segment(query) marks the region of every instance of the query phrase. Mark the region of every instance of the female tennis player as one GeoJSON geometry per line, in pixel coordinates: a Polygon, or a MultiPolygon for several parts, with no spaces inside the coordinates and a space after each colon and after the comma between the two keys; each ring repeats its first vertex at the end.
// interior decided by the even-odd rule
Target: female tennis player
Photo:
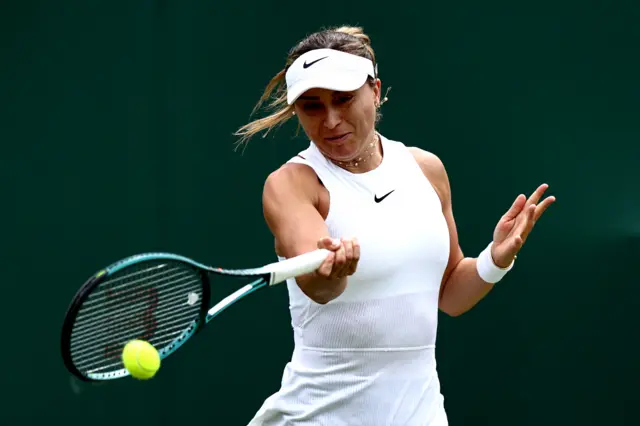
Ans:
{"type": "Polygon", "coordinates": [[[285,366],[280,389],[264,401],[249,426],[283,426],[287,425],[442,426],[448,424],[439,382],[435,356],[438,310],[456,317],[472,308],[506,275],[535,224],[555,198],[542,198],[548,186],[543,183],[528,198],[520,194],[497,223],[492,240],[476,258],[465,257],[459,246],[447,174],[441,160],[432,153],[387,138],[376,130],[381,101],[381,83],[369,37],[356,27],[344,27],[313,33],[291,49],[285,67],[271,80],[256,107],[271,99],[272,114],[239,128],[242,143],[259,132],[268,131],[295,116],[311,142],[308,147],[266,178],[263,196],[264,217],[275,239],[275,250],[281,260],[323,247],[333,252],[315,273],[287,282],[295,346],[290,362],[285,366]]]}

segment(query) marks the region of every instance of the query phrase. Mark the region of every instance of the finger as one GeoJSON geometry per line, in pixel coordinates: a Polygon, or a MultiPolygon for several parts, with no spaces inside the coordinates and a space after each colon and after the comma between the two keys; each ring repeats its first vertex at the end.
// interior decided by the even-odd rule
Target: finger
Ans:
{"type": "Polygon", "coordinates": [[[527,226],[526,228],[529,230],[532,228],[535,223],[535,213],[537,208],[537,204],[531,204],[528,209],[527,226]]]}
{"type": "Polygon", "coordinates": [[[346,264],[350,264],[353,259],[353,244],[351,239],[342,239],[342,244],[344,248],[345,252],[346,264]]]}
{"type": "Polygon", "coordinates": [[[539,204],[538,205],[533,219],[537,221],[550,205],[556,200],[554,196],[549,196],[551,197],[548,197],[539,204]]]}
{"type": "Polygon", "coordinates": [[[533,216],[535,212],[536,206],[535,204],[528,206],[521,214],[519,222],[515,230],[515,235],[523,236],[526,235],[528,228],[529,230],[533,223],[533,216]]]}
{"type": "Polygon", "coordinates": [[[348,275],[350,275],[354,274],[357,269],[358,261],[359,263],[360,253],[360,248],[356,238],[353,238],[351,241],[352,256],[347,271],[348,275]]]}
{"type": "Polygon", "coordinates": [[[354,237],[353,240],[354,260],[359,262],[361,254],[360,253],[360,244],[357,238],[354,237]]]}
{"type": "Polygon", "coordinates": [[[542,184],[537,188],[527,201],[527,204],[537,204],[540,199],[549,186],[548,184],[542,184]]]}
{"type": "Polygon", "coordinates": [[[349,266],[347,270],[347,275],[352,275],[356,272],[358,264],[358,261],[352,261],[349,266]]]}
{"type": "Polygon", "coordinates": [[[340,247],[335,253],[335,259],[333,269],[331,275],[333,277],[341,277],[344,271],[346,263],[345,249],[342,243],[340,247]]]}
{"type": "Polygon", "coordinates": [[[323,237],[318,241],[317,246],[320,249],[326,249],[330,250],[335,251],[339,248],[341,243],[339,239],[333,239],[330,237],[323,237]]]}
{"type": "Polygon", "coordinates": [[[325,247],[325,240],[324,238],[317,241],[317,248],[320,249],[324,249],[325,247]]]}
{"type": "Polygon", "coordinates": [[[507,220],[511,220],[517,217],[522,210],[525,205],[526,198],[525,198],[524,194],[519,194],[516,198],[507,212],[503,215],[503,219],[507,220]]]}
{"type": "Polygon", "coordinates": [[[346,262],[342,272],[344,276],[350,275],[354,272],[353,263],[354,265],[353,254],[353,241],[350,239],[343,239],[343,244],[345,248],[345,252],[346,262]]]}
{"type": "Polygon", "coordinates": [[[527,211],[528,213],[524,228],[519,234],[523,241],[524,242],[528,236],[532,229],[535,224],[534,215],[535,215],[536,207],[538,207],[534,204],[529,207],[527,211]]]}
{"type": "Polygon", "coordinates": [[[332,272],[335,259],[335,253],[331,252],[316,271],[317,274],[325,278],[328,278],[331,274],[332,272]]]}

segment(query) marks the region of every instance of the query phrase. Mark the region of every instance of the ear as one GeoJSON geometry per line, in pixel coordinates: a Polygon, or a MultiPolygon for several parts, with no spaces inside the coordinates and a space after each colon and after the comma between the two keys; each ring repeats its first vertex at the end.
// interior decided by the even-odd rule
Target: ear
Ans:
{"type": "Polygon", "coordinates": [[[378,106],[381,104],[381,81],[380,79],[376,79],[373,89],[374,97],[374,104],[378,106]]]}

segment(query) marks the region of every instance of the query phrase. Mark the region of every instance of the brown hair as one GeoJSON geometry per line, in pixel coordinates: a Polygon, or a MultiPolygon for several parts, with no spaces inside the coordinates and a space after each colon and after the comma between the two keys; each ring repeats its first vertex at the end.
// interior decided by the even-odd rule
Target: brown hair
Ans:
{"type": "MultiPolygon", "coordinates": [[[[241,137],[237,144],[239,145],[246,141],[259,132],[266,130],[264,137],[273,129],[280,126],[293,116],[294,106],[287,104],[287,98],[285,77],[288,67],[299,57],[309,51],[322,48],[334,49],[353,54],[370,59],[376,65],[375,55],[369,38],[360,27],[342,26],[316,32],[306,37],[291,49],[286,60],[285,68],[280,71],[271,79],[253,110],[252,115],[266,102],[271,99],[267,107],[275,112],[262,118],[256,119],[242,126],[234,135],[241,137]]],[[[374,80],[369,76],[368,82],[373,86],[374,80]]]]}

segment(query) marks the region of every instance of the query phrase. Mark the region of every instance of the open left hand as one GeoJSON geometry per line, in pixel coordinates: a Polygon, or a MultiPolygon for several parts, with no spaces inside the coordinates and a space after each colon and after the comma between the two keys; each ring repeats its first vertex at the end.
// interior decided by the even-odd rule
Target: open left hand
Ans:
{"type": "Polygon", "coordinates": [[[538,204],[542,196],[549,186],[542,183],[528,199],[522,193],[518,196],[510,208],[502,217],[499,221],[495,229],[494,234],[493,244],[491,252],[494,263],[499,267],[504,268],[509,266],[523,245],[538,219],[555,200],[553,196],[548,197],[538,204]]]}

